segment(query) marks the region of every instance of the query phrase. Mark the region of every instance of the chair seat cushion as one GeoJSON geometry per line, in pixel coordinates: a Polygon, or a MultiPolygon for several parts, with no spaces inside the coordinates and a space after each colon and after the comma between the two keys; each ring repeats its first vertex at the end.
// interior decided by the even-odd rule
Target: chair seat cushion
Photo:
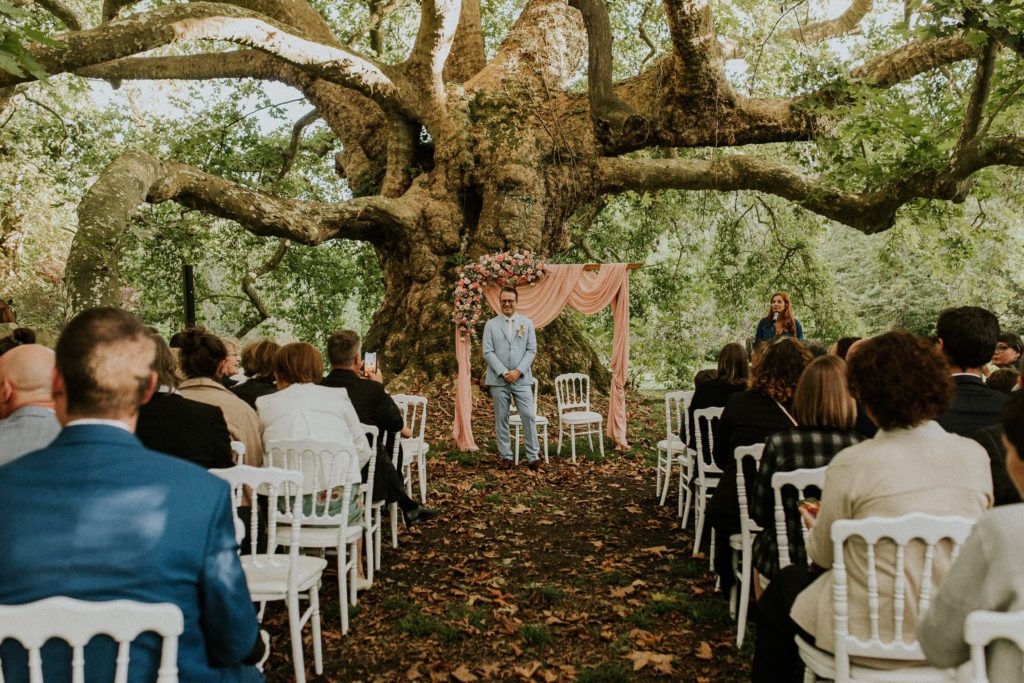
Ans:
{"type": "Polygon", "coordinates": [[[566,424],[586,424],[600,422],[603,418],[599,413],[591,411],[575,411],[561,414],[561,421],[566,424]]]}
{"type": "MultiPolygon", "coordinates": [[[[952,683],[957,680],[956,671],[916,665],[912,662],[907,662],[907,666],[901,669],[885,669],[868,667],[851,663],[850,672],[851,681],[861,681],[865,683],[952,683]]],[[[810,644],[797,635],[796,640],[801,659],[817,676],[831,680],[835,675],[835,660],[833,655],[810,644]]],[[[894,665],[900,663],[896,660],[892,660],[894,665]]]]}
{"type": "MultiPolygon", "coordinates": [[[[255,601],[258,596],[284,595],[288,589],[289,556],[284,554],[268,555],[242,556],[241,561],[250,591],[255,601]]],[[[327,564],[326,559],[301,555],[297,558],[296,573],[298,591],[305,591],[318,581],[327,564]]]]}
{"type": "Polygon", "coordinates": [[[671,441],[667,439],[660,440],[657,445],[658,449],[661,451],[667,451],[670,446],[674,454],[690,453],[690,450],[683,441],[674,437],[671,441]]]}
{"type": "MultiPolygon", "coordinates": [[[[338,542],[339,526],[332,525],[306,526],[304,523],[300,530],[299,548],[332,548],[337,546],[338,542]]],[[[358,539],[363,532],[362,515],[355,523],[350,520],[347,530],[346,543],[350,543],[358,539]]],[[[279,525],[277,535],[278,544],[287,547],[290,543],[291,525],[279,525]]]]}
{"type": "MultiPolygon", "coordinates": [[[[514,426],[523,424],[521,419],[520,414],[516,413],[509,416],[509,423],[514,426]]],[[[535,423],[539,426],[546,425],[549,423],[547,418],[542,415],[535,415],[535,423]]]]}
{"type": "Polygon", "coordinates": [[[401,438],[401,446],[404,452],[417,454],[420,453],[425,454],[429,451],[430,445],[424,440],[417,438],[401,438]]]}

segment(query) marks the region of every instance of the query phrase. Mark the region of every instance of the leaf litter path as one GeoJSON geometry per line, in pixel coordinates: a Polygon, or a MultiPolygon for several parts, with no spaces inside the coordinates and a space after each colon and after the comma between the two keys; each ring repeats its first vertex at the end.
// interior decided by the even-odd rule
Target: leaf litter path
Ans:
{"type": "MultiPolygon", "coordinates": [[[[631,401],[631,426],[642,425],[632,436],[632,451],[598,460],[583,446],[577,466],[551,451],[551,466],[536,475],[523,465],[511,471],[498,468],[487,447],[471,457],[456,452],[431,454],[428,504],[441,508],[443,515],[411,530],[400,528],[398,549],[390,549],[386,529],[381,569],[372,588],[360,593],[348,636],[341,637],[333,559],[320,592],[325,664],[323,681],[545,681],[747,681],[750,652],[734,649],[735,629],[724,597],[714,593],[706,559],[690,558],[692,535],[679,529],[674,506],[658,507],[653,494],[653,468],[658,400],[644,402],[631,401]]],[[[274,637],[266,678],[270,681],[292,680],[287,621],[282,604],[269,604],[266,625],[274,637]]],[[[316,681],[307,626],[305,652],[308,679],[316,681]]]]}

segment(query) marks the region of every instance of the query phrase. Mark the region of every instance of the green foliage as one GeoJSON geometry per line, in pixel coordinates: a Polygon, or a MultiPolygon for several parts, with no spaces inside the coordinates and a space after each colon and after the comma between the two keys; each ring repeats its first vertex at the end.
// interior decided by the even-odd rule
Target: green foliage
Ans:
{"type": "Polygon", "coordinates": [[[32,14],[5,1],[0,0],[0,70],[21,77],[28,75],[41,80],[46,79],[48,75],[45,70],[25,47],[25,41],[32,41],[50,47],[58,47],[64,45],[50,38],[47,34],[29,25],[26,20],[31,19],[32,14]]]}
{"type": "Polygon", "coordinates": [[[627,683],[633,678],[630,669],[620,662],[607,661],[599,664],[593,667],[589,667],[582,670],[576,679],[577,683],[627,683]]]}

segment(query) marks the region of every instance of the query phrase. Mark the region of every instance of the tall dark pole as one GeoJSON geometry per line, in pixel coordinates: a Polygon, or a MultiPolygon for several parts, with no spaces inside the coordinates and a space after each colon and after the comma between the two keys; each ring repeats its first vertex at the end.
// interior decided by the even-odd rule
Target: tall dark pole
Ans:
{"type": "Polygon", "coordinates": [[[186,264],[183,268],[184,296],[185,322],[185,327],[194,327],[196,324],[195,299],[194,278],[194,265],[190,264],[186,264]]]}

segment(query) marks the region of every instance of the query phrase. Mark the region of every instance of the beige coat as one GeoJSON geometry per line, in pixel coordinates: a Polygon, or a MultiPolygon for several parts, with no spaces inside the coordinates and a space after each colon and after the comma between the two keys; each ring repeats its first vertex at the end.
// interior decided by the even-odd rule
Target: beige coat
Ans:
{"type": "MultiPolygon", "coordinates": [[[[988,456],[978,442],[946,432],[934,421],[915,428],[880,431],[876,437],[841,451],[829,464],[820,512],[807,541],[808,556],[818,567],[832,567],[833,549],[830,533],[832,521],[873,517],[894,517],[913,512],[978,518],[992,504],[992,483],[988,456]]],[[[830,652],[835,649],[832,602],[833,582],[830,570],[821,576],[798,596],[791,611],[792,618],[816,639],[817,646],[830,652]]],[[[849,599],[849,632],[861,638],[868,638],[869,622],[867,599],[867,552],[864,543],[848,545],[847,560],[849,599]]],[[[918,623],[916,600],[908,599],[919,592],[923,571],[921,545],[907,547],[908,596],[904,625],[905,638],[913,643],[918,623]]],[[[892,595],[895,555],[892,545],[876,552],[879,596],[892,595]]],[[[941,546],[936,552],[933,580],[938,586],[948,568],[950,548],[941,546]]],[[[880,636],[884,640],[893,638],[892,600],[880,613],[880,636]]]]}
{"type": "Polygon", "coordinates": [[[192,378],[183,381],[179,388],[181,394],[186,398],[221,407],[232,440],[244,442],[246,448],[244,464],[259,467],[263,465],[263,448],[259,420],[255,411],[245,402],[216,381],[208,378],[192,378]]]}

